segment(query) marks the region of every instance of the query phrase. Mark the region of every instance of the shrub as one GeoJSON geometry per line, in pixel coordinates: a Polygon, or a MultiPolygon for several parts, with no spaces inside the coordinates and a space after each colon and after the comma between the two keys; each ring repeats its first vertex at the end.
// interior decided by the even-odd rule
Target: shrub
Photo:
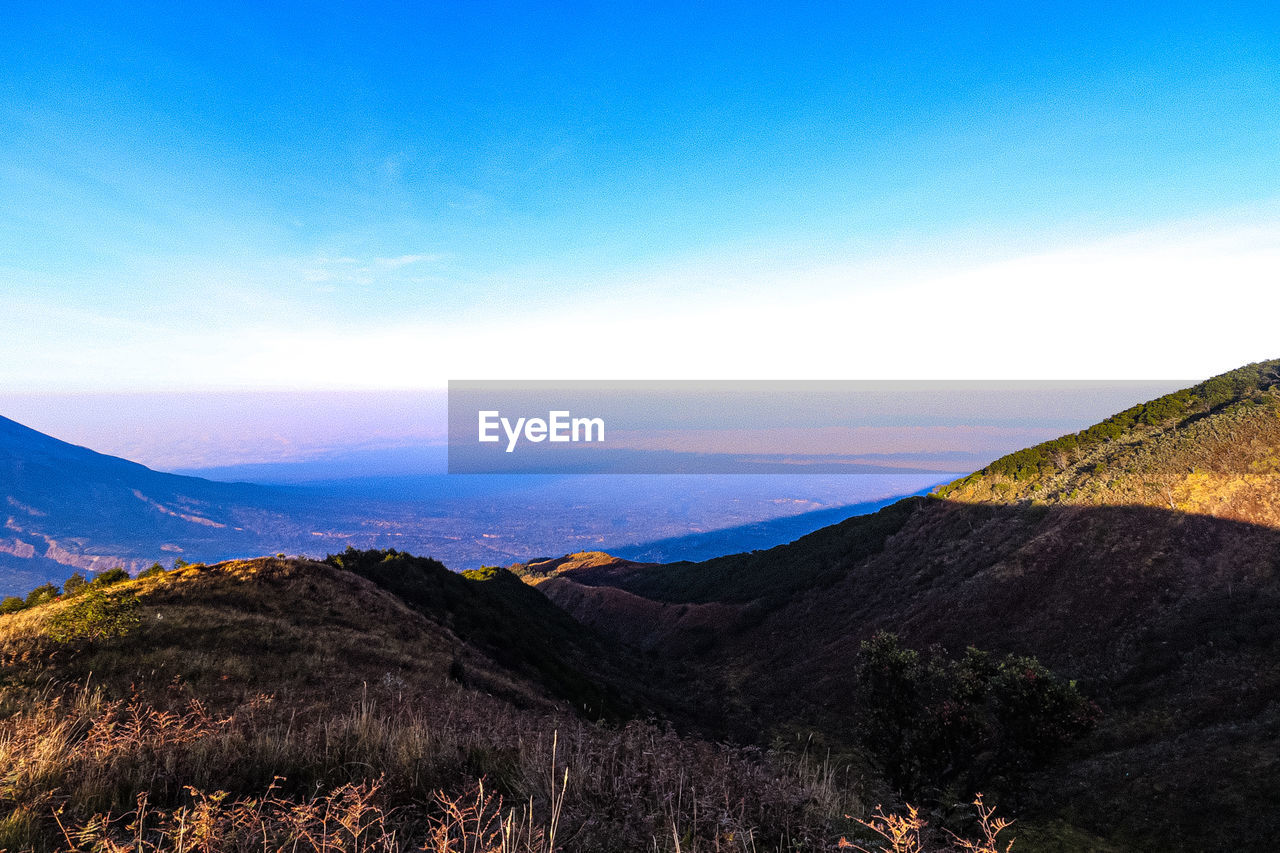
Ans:
{"type": "Polygon", "coordinates": [[[68,606],[50,619],[45,631],[58,643],[69,643],[82,640],[92,642],[126,635],[140,623],[140,602],[135,595],[111,595],[100,587],[91,587],[68,606]]]}
{"type": "Polygon", "coordinates": [[[63,593],[69,596],[78,594],[87,586],[88,582],[82,573],[77,571],[63,583],[63,593]]]}
{"type": "Polygon", "coordinates": [[[28,595],[25,602],[25,607],[33,607],[51,601],[59,596],[60,591],[57,585],[51,583],[47,583],[33,589],[28,595]]]}
{"type": "Polygon", "coordinates": [[[1096,706],[1080,694],[1075,683],[1059,678],[1033,658],[1010,655],[998,661],[988,653],[970,647],[959,660],[950,660],[934,649],[925,654],[901,646],[896,635],[882,631],[862,644],[856,671],[859,693],[856,723],[859,739],[893,786],[907,798],[918,798],[927,792],[973,796],[976,786],[1015,780],[1018,775],[1045,765],[1066,745],[1091,729],[1099,714],[1096,706]]]}
{"type": "Polygon", "coordinates": [[[937,832],[929,833],[928,822],[921,817],[918,809],[908,804],[905,808],[905,814],[886,813],[880,806],[869,819],[855,819],[859,825],[872,833],[876,841],[874,850],[843,838],[839,840],[838,849],[848,849],[865,853],[957,853],[1010,853],[1015,840],[1004,841],[998,837],[1014,823],[1009,819],[995,817],[995,807],[985,805],[981,794],[977,794],[973,802],[976,812],[978,841],[965,839],[946,829],[948,838],[939,838],[937,832]]]}
{"type": "Polygon", "coordinates": [[[167,572],[160,562],[155,562],[150,566],[139,574],[137,578],[148,578],[163,575],[167,572]]]}
{"type": "Polygon", "coordinates": [[[0,615],[4,615],[17,612],[25,609],[26,605],[25,601],[21,598],[14,596],[9,596],[0,601],[0,615]]]}
{"type": "Polygon", "coordinates": [[[101,588],[113,585],[130,579],[130,575],[121,567],[115,567],[99,574],[93,580],[90,585],[96,588],[101,588]]]}

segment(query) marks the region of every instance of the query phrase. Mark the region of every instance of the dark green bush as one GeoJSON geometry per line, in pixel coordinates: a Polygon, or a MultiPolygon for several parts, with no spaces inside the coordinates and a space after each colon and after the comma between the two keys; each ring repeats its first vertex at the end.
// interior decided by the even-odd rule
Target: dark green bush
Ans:
{"type": "Polygon", "coordinates": [[[883,632],[862,643],[856,673],[859,695],[855,717],[859,740],[896,790],[909,799],[975,795],[977,786],[1013,788],[1021,774],[1046,765],[1070,742],[1089,731],[1096,721],[1099,709],[1079,692],[1074,682],[1064,681],[1031,657],[1009,656],[998,660],[986,652],[970,648],[958,659],[950,659],[935,649],[924,654],[902,646],[895,634],[883,632]]]}
{"type": "Polygon", "coordinates": [[[154,562],[153,564],[138,575],[138,578],[147,578],[162,575],[167,572],[160,562],[154,562]]]}
{"type": "Polygon", "coordinates": [[[89,585],[96,588],[101,588],[113,585],[130,579],[130,575],[121,567],[115,567],[97,575],[89,585]]]}
{"type": "Polygon", "coordinates": [[[69,596],[79,594],[88,584],[88,582],[82,573],[77,571],[70,576],[63,584],[63,590],[64,594],[69,596]]]}
{"type": "Polygon", "coordinates": [[[14,596],[9,596],[0,601],[0,615],[4,615],[17,612],[25,609],[26,605],[25,601],[21,598],[14,596]]]}
{"type": "Polygon", "coordinates": [[[58,597],[60,593],[59,587],[51,583],[47,583],[33,589],[26,598],[25,607],[34,607],[52,600],[58,597]]]}

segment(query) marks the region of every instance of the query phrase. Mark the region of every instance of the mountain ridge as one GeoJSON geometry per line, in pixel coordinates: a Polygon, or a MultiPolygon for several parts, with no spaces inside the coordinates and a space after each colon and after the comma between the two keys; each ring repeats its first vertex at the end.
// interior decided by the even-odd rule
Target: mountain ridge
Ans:
{"type": "Polygon", "coordinates": [[[1268,699],[1280,691],[1280,429],[1279,361],[1253,364],[1106,420],[1097,428],[1013,454],[924,498],[906,499],[872,516],[853,518],[777,548],[697,563],[650,567],[574,568],[536,586],[572,613],[641,645],[661,636],[663,650],[723,675],[736,732],[819,731],[834,749],[855,746],[846,709],[858,706],[851,667],[862,641],[887,628],[918,649],[938,644],[957,652],[968,646],[1033,655],[1084,686],[1107,711],[1101,727],[1063,768],[1044,774],[1027,794],[1030,813],[1061,816],[1060,792],[1071,791],[1073,823],[1139,850],[1215,850],[1223,828],[1204,816],[1215,813],[1230,825],[1236,849],[1261,849],[1280,832],[1280,763],[1270,759],[1280,738],[1280,708],[1268,699]],[[628,638],[634,612],[677,612],[606,594],[608,585],[654,603],[734,603],[738,618],[682,632],[678,619],[628,638]],[[1212,767],[1223,783],[1206,791],[1201,770],[1212,767]],[[1117,815],[1115,801],[1132,806],[1117,815]]]}

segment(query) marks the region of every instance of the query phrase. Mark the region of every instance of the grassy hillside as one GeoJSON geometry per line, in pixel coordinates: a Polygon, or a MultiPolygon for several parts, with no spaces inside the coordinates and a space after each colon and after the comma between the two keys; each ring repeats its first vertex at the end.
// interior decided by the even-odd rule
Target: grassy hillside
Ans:
{"type": "MultiPolygon", "coordinates": [[[[624,719],[643,707],[654,707],[658,700],[651,695],[641,699],[632,686],[641,684],[644,664],[609,638],[583,630],[583,626],[505,569],[494,568],[454,573],[437,561],[394,551],[348,551],[328,557],[327,563],[370,580],[431,621],[455,633],[468,647],[480,650],[506,668],[549,688],[590,719],[624,719]]],[[[454,664],[455,676],[463,678],[461,662],[454,664]]]]}
{"type": "Polygon", "coordinates": [[[437,565],[393,554],[348,553],[334,563],[357,564],[361,573],[309,560],[263,559],[193,567],[112,585],[103,595],[136,616],[122,635],[58,640],[56,626],[85,598],[68,596],[0,619],[0,850],[74,850],[525,850],[777,849],[825,844],[847,825],[842,815],[860,808],[853,789],[829,766],[796,757],[712,744],[642,720],[608,726],[587,720],[561,693],[568,659],[545,671],[543,654],[601,647],[532,590],[507,577],[438,575],[437,565]],[[383,564],[409,569],[404,574],[381,574],[383,564]],[[402,597],[362,574],[402,588],[402,597]],[[491,626],[490,618],[518,620],[491,626]]]}
{"type": "MultiPolygon", "coordinates": [[[[1210,510],[1221,495],[1207,493],[1230,482],[1232,487],[1274,492],[1280,457],[1280,361],[1266,361],[1241,368],[1127,410],[1087,429],[1004,456],[980,471],[936,490],[939,497],[963,501],[1011,502],[1021,500],[1102,505],[1139,503],[1195,512],[1210,510]]],[[[1265,509],[1263,500],[1254,509],[1265,509]]],[[[1270,515],[1267,522],[1280,522],[1270,515]]]]}
{"type": "Polygon", "coordinates": [[[855,746],[854,712],[863,700],[854,673],[861,643],[882,629],[892,630],[917,649],[936,644],[960,654],[966,646],[1031,655],[1080,684],[1105,712],[1096,731],[1059,766],[1027,781],[1012,805],[1047,826],[1057,819],[1136,850],[1265,849],[1280,833],[1279,713],[1273,700],[1280,688],[1280,400],[1276,361],[1242,369],[1122,413],[1086,431],[1009,456],[925,499],[914,499],[767,551],[606,576],[590,568],[565,573],[544,588],[572,612],[586,600],[601,628],[623,623],[600,611],[610,599],[573,594],[572,587],[605,584],[659,602],[723,602],[738,605],[744,617],[695,644],[666,643],[722,676],[739,731],[785,738],[820,736],[836,750],[855,746]]]}

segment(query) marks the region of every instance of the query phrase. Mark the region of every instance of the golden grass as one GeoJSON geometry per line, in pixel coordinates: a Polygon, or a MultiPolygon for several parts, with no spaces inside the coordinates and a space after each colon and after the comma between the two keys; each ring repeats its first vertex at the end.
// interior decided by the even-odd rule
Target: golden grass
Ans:
{"type": "Polygon", "coordinates": [[[1230,408],[1171,428],[1138,428],[1124,438],[1056,457],[1057,472],[1033,481],[1019,482],[999,474],[984,474],[961,480],[947,490],[947,499],[959,502],[1008,502],[1022,500],[1075,505],[1136,505],[1227,518],[1280,528],[1280,415],[1280,402],[1270,397],[1261,405],[1230,408]]]}
{"type": "Polygon", "coordinates": [[[852,768],[792,753],[710,743],[649,720],[614,727],[586,722],[369,582],[321,563],[265,559],[193,567],[111,588],[142,600],[140,625],[126,637],[69,644],[51,642],[43,627],[66,603],[59,600],[0,620],[0,851],[98,853],[249,853],[253,851],[433,851],[437,853],[552,853],[556,851],[675,851],[679,853],[833,850],[861,807],[862,776],[852,768]],[[465,662],[467,686],[449,678],[456,661],[465,662]]]}
{"type": "Polygon", "coordinates": [[[140,626],[126,637],[74,645],[52,643],[41,628],[65,604],[59,601],[0,619],[0,849],[45,851],[438,850],[458,851],[727,850],[815,849],[833,840],[842,814],[858,809],[857,779],[843,770],[790,755],[709,743],[648,721],[612,727],[583,721],[368,582],[317,563],[269,559],[187,569],[118,586],[142,601],[140,626]],[[467,668],[467,687],[449,680],[450,665],[461,658],[467,668]]]}

